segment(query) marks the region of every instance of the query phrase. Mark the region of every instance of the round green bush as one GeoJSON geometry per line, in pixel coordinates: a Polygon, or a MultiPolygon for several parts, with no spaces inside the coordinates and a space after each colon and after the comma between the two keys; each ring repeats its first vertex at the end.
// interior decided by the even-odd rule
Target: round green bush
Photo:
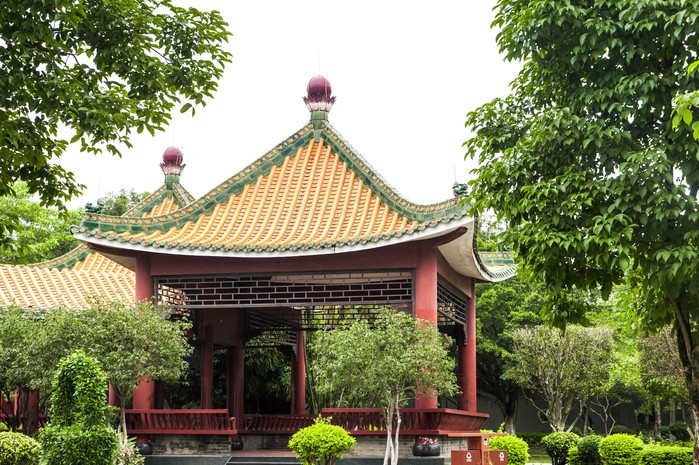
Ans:
{"type": "Polygon", "coordinates": [[[37,441],[21,433],[7,432],[2,432],[0,435],[0,465],[38,465],[40,458],[40,446],[37,441]]]}
{"type": "Polygon", "coordinates": [[[296,455],[298,459],[302,464],[309,465],[332,465],[338,461],[344,453],[356,444],[356,440],[352,437],[342,428],[338,426],[331,425],[329,419],[319,417],[315,419],[314,425],[301,429],[291,437],[288,446],[296,455]]]}
{"type": "Polygon", "coordinates": [[[571,465],[601,465],[601,458],[599,454],[599,443],[603,436],[595,435],[588,435],[588,436],[581,438],[576,446],[572,446],[569,450],[568,457],[568,463],[571,465]]]}
{"type": "Polygon", "coordinates": [[[569,449],[577,444],[580,438],[577,434],[568,432],[554,432],[544,437],[541,442],[544,446],[548,455],[552,458],[552,465],[565,465],[567,461],[569,449]]]}
{"type": "Polygon", "coordinates": [[[625,434],[632,435],[636,432],[626,426],[622,425],[615,425],[610,431],[610,435],[617,434],[625,434]]]}
{"type": "Polygon", "coordinates": [[[599,444],[599,452],[603,465],[639,465],[641,453],[644,447],[643,441],[637,437],[625,434],[613,434],[601,440],[599,444]]]}
{"type": "Polygon", "coordinates": [[[677,441],[682,441],[682,442],[691,440],[691,436],[689,432],[685,423],[681,421],[678,421],[669,426],[669,432],[674,436],[677,441]]]}
{"type": "Polygon", "coordinates": [[[492,436],[490,439],[490,450],[503,450],[507,451],[507,460],[509,465],[525,465],[529,459],[528,451],[529,447],[527,443],[522,439],[517,436],[492,436]]]}
{"type": "Polygon", "coordinates": [[[661,426],[660,429],[660,436],[663,440],[668,441],[670,438],[670,430],[668,426],[661,426]]]}
{"type": "Polygon", "coordinates": [[[641,465],[691,465],[693,462],[693,447],[687,447],[665,446],[653,445],[648,445],[643,450],[641,454],[640,461],[641,465]]]}

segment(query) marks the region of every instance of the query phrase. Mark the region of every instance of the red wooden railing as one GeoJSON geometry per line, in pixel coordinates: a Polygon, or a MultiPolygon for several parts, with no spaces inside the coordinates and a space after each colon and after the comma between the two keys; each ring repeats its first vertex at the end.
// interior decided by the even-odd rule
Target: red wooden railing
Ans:
{"type": "Polygon", "coordinates": [[[245,415],[241,434],[292,434],[305,427],[312,425],[316,415],[245,415]]]}
{"type": "MultiPolygon", "coordinates": [[[[212,435],[261,434],[291,434],[313,423],[315,415],[245,415],[241,425],[242,429],[238,432],[235,418],[230,417],[227,410],[172,410],[150,409],[129,409],[125,411],[128,434],[189,434],[212,435]]],[[[487,414],[449,409],[407,409],[401,409],[401,435],[438,435],[479,431],[488,416],[487,414]]],[[[383,435],[386,429],[382,409],[322,409],[323,416],[332,417],[332,423],[342,427],[353,435],[383,435]]],[[[40,425],[44,426],[45,416],[40,419],[40,425]]]]}
{"type": "Polygon", "coordinates": [[[209,435],[233,435],[237,434],[235,418],[229,416],[228,411],[224,409],[218,410],[174,410],[152,409],[127,409],[126,414],[126,426],[129,434],[186,434],[209,435]]]}
{"type": "MultiPolygon", "coordinates": [[[[487,414],[450,409],[407,409],[400,409],[401,421],[401,434],[410,435],[436,435],[460,432],[472,432],[479,431],[489,415],[487,414]]],[[[385,434],[386,427],[383,415],[382,409],[323,409],[323,416],[332,416],[332,423],[342,427],[353,435],[368,435],[385,434]]],[[[392,427],[395,431],[395,417],[392,427]]]]}

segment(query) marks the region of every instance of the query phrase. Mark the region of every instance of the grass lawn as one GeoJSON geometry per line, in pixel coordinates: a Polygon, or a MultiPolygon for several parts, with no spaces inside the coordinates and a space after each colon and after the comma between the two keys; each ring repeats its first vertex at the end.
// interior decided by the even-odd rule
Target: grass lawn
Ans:
{"type": "Polygon", "coordinates": [[[551,464],[551,459],[546,453],[544,446],[540,445],[534,446],[529,446],[529,453],[530,457],[528,463],[546,463],[551,464]]]}

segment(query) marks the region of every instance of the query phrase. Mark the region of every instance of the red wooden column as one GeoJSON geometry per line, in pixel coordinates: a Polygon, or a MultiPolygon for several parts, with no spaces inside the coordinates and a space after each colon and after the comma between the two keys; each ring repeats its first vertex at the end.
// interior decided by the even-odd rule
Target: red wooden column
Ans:
{"type": "Polygon", "coordinates": [[[460,330],[457,340],[458,346],[458,383],[462,393],[458,396],[457,403],[459,409],[467,411],[477,411],[476,398],[476,329],[475,306],[475,283],[473,279],[471,281],[471,297],[468,302],[466,318],[467,322],[466,329],[466,338],[465,342],[463,334],[460,330]]]}
{"type": "Polygon", "coordinates": [[[291,375],[292,379],[291,396],[291,414],[305,414],[305,395],[306,391],[305,374],[305,331],[297,331],[297,350],[295,356],[292,356],[292,371],[291,375]]]}
{"type": "Polygon", "coordinates": [[[201,347],[201,389],[200,393],[201,397],[200,401],[202,409],[213,409],[213,401],[214,389],[213,385],[214,363],[214,355],[213,332],[212,325],[209,324],[204,327],[203,334],[203,344],[201,347]]]}
{"type": "MultiPolygon", "coordinates": [[[[438,320],[437,305],[437,251],[436,247],[423,247],[418,254],[418,263],[415,272],[415,317],[422,319],[427,320],[436,325],[438,320]]],[[[437,408],[437,397],[421,395],[415,400],[415,408],[437,408]]]]}
{"type": "MultiPolygon", "coordinates": [[[[136,258],[135,295],[136,302],[144,300],[153,301],[154,293],[154,280],[150,271],[150,261],[148,256],[139,254],[136,258]]],[[[141,381],[138,387],[135,388],[133,394],[133,409],[155,409],[155,383],[152,381],[141,381]]],[[[136,442],[140,444],[148,444],[150,438],[147,434],[136,438],[136,442]]],[[[146,447],[144,445],[141,449],[143,453],[149,454],[151,451],[150,446],[146,447]]]]}
{"type": "Polygon", "coordinates": [[[244,314],[242,310],[235,311],[234,326],[231,330],[233,337],[234,345],[227,350],[227,407],[230,415],[235,417],[238,431],[243,429],[244,398],[244,314]]]}

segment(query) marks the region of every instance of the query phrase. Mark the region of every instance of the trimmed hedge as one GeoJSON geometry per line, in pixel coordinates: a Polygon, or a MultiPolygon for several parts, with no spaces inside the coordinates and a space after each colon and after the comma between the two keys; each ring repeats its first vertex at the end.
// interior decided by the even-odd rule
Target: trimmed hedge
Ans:
{"type": "Polygon", "coordinates": [[[552,465],[565,465],[567,462],[569,450],[571,447],[577,445],[580,438],[577,434],[568,432],[554,432],[544,437],[541,442],[545,447],[547,454],[552,458],[552,465]]]}
{"type": "Polygon", "coordinates": [[[2,432],[0,435],[0,465],[39,465],[41,448],[37,441],[21,433],[7,432],[2,432]]]}
{"type": "Polygon", "coordinates": [[[602,439],[599,444],[599,451],[601,459],[603,465],[639,465],[641,453],[644,447],[643,441],[637,437],[625,434],[613,434],[602,439]]]}
{"type": "Polygon", "coordinates": [[[615,425],[610,431],[610,435],[619,434],[635,435],[635,431],[628,427],[623,425],[615,425]]]}
{"type": "Polygon", "coordinates": [[[528,450],[529,448],[528,444],[522,439],[516,436],[494,436],[490,437],[490,450],[503,450],[507,451],[507,457],[508,465],[525,465],[529,458],[528,450]]]}
{"type": "Polygon", "coordinates": [[[647,445],[643,450],[640,457],[640,461],[641,465],[692,465],[693,461],[693,448],[689,447],[647,445]]]}
{"type": "Polygon", "coordinates": [[[46,465],[88,464],[93,465],[110,465],[115,462],[118,445],[117,433],[111,427],[104,425],[99,425],[87,427],[81,424],[66,426],[53,425],[49,424],[41,432],[41,440],[44,447],[44,460],[46,465]]]}
{"type": "Polygon", "coordinates": [[[525,441],[529,446],[533,446],[541,444],[542,439],[550,433],[538,432],[524,432],[522,433],[518,432],[515,436],[525,441]]]}
{"type": "Polygon", "coordinates": [[[599,452],[599,444],[602,439],[602,436],[596,435],[588,435],[588,436],[581,438],[576,446],[572,446],[569,450],[568,457],[568,463],[571,465],[601,465],[601,458],[599,452]]]}

